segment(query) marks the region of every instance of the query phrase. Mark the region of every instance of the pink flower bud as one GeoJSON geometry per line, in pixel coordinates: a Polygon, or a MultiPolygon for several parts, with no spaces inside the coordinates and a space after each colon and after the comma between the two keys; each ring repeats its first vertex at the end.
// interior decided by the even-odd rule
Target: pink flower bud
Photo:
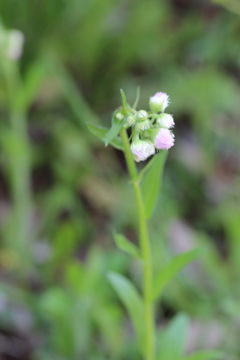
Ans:
{"type": "Polygon", "coordinates": [[[137,141],[133,141],[130,148],[133,155],[135,161],[137,161],[137,162],[146,160],[147,158],[155,153],[155,150],[154,145],[146,141],[138,140],[137,141]]]}
{"type": "Polygon", "coordinates": [[[162,128],[162,129],[159,130],[154,140],[155,147],[158,149],[167,149],[171,148],[174,144],[174,136],[170,130],[162,128]]]}
{"type": "Polygon", "coordinates": [[[151,109],[153,113],[157,113],[161,111],[164,111],[167,106],[168,106],[170,102],[169,97],[166,93],[161,92],[157,92],[154,96],[150,97],[150,101],[149,103],[150,109],[151,109]]]}

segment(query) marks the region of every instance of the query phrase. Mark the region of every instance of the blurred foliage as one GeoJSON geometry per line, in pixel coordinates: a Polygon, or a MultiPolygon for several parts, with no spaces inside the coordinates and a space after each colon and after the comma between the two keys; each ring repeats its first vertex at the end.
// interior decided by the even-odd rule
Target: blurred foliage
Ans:
{"type": "MultiPolygon", "coordinates": [[[[204,350],[211,348],[225,350],[228,360],[238,360],[240,355],[239,340],[240,260],[240,230],[239,123],[240,7],[237,0],[222,1],[178,0],[173,1],[47,0],[9,0],[0,2],[0,15],[5,27],[20,29],[25,35],[24,53],[19,63],[19,83],[13,83],[9,103],[5,72],[0,70],[0,166],[0,221],[1,225],[0,238],[0,355],[1,359],[43,360],[84,359],[96,360],[111,359],[138,359],[132,328],[107,280],[108,271],[120,272],[133,279],[138,287],[140,270],[137,263],[129,261],[129,256],[116,250],[111,233],[114,228],[136,241],[134,204],[122,156],[116,149],[106,148],[88,132],[85,123],[101,123],[108,127],[110,123],[110,114],[120,103],[119,88],[123,88],[133,103],[137,85],[141,87],[140,106],[144,106],[149,96],[158,91],[165,91],[171,98],[170,112],[174,114],[176,125],[176,144],[168,157],[162,192],[151,223],[155,272],[164,267],[173,256],[203,244],[208,249],[201,258],[183,270],[164,290],[157,312],[159,329],[163,328],[177,312],[185,312],[191,319],[190,323],[182,314],[175,318],[164,335],[167,340],[177,324],[189,322],[189,327],[185,351],[204,350]]],[[[169,349],[161,349],[167,354],[169,349]]]]}

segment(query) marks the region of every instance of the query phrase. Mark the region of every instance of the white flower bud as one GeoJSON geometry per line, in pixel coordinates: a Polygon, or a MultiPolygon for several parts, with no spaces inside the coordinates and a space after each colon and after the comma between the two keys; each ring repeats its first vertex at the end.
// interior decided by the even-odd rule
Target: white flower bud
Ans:
{"type": "Polygon", "coordinates": [[[22,32],[18,30],[10,30],[8,34],[8,42],[6,51],[6,55],[12,60],[17,60],[21,57],[23,48],[24,40],[24,36],[22,32]]]}
{"type": "Polygon", "coordinates": [[[149,106],[153,113],[157,113],[165,110],[165,109],[169,104],[169,96],[166,94],[162,92],[159,92],[154,95],[155,96],[150,97],[149,106]]]}
{"type": "Polygon", "coordinates": [[[124,117],[124,115],[120,112],[118,112],[115,116],[120,122],[124,117]]]}
{"type": "Polygon", "coordinates": [[[148,114],[145,110],[141,110],[137,112],[137,117],[139,121],[142,121],[148,119],[148,114]]]}
{"type": "Polygon", "coordinates": [[[149,119],[142,121],[138,121],[135,126],[135,130],[138,131],[143,131],[149,129],[151,127],[151,123],[149,119]]]}
{"type": "Polygon", "coordinates": [[[174,121],[173,117],[169,114],[168,114],[162,113],[164,114],[159,115],[157,119],[156,124],[160,126],[168,129],[173,128],[175,124],[174,121]]]}
{"type": "Polygon", "coordinates": [[[146,141],[138,140],[134,141],[133,141],[130,147],[132,153],[135,161],[137,161],[137,162],[146,160],[147,158],[155,153],[155,148],[153,144],[146,141]]]}

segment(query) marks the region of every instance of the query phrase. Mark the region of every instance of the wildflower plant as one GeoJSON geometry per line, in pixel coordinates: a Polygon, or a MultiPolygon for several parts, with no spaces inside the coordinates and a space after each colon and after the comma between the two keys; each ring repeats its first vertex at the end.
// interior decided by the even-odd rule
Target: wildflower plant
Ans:
{"type": "Polygon", "coordinates": [[[201,254],[203,249],[194,249],[175,257],[153,277],[153,269],[151,249],[151,244],[148,231],[148,221],[151,217],[155,207],[159,192],[163,169],[168,150],[174,145],[175,138],[172,129],[175,125],[173,116],[165,112],[170,102],[169,96],[161,91],[149,98],[149,111],[141,110],[136,110],[139,97],[139,90],[132,108],[127,102],[125,94],[121,89],[122,105],[112,115],[112,125],[109,130],[103,127],[90,124],[86,124],[90,132],[104,141],[106,146],[110,144],[119,150],[123,151],[135,196],[138,221],[139,247],[133,244],[124,235],[115,233],[114,239],[119,249],[140,260],[142,268],[142,284],[141,295],[130,281],[118,273],[109,273],[108,279],[128,311],[134,327],[140,354],[144,360],[173,360],[198,359],[209,360],[218,358],[219,352],[210,351],[196,353],[187,357],[183,354],[184,344],[172,344],[175,340],[176,333],[187,334],[188,318],[180,313],[160,339],[157,338],[154,303],[160,297],[165,286],[182,268],[201,254]],[[136,163],[148,160],[152,157],[139,173],[136,163]]]}

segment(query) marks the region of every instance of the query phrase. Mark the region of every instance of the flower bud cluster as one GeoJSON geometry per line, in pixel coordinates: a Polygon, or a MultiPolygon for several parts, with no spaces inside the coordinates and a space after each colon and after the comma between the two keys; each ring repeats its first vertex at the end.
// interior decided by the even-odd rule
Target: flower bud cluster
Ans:
{"type": "Polygon", "coordinates": [[[132,142],[130,148],[136,162],[143,161],[155,153],[156,150],[166,149],[167,150],[174,145],[174,135],[171,130],[175,124],[172,115],[165,113],[164,112],[170,102],[168,94],[159,92],[150,98],[149,104],[150,108],[149,113],[144,110],[136,111],[128,117],[125,124],[124,128],[132,127],[132,142]]]}

